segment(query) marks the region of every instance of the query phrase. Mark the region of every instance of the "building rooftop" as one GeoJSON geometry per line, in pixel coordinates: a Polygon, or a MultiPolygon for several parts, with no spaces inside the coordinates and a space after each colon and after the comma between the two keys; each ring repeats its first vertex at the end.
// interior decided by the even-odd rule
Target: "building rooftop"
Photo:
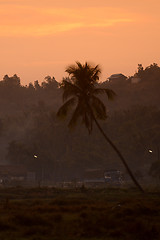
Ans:
{"type": "Polygon", "coordinates": [[[127,77],[121,73],[117,73],[119,74],[113,74],[108,78],[109,80],[118,79],[126,79],[127,77]]]}

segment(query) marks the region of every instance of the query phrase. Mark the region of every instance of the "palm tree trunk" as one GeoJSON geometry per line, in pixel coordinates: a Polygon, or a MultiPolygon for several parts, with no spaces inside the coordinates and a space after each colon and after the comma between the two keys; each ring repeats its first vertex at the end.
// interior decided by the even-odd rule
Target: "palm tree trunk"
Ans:
{"type": "Polygon", "coordinates": [[[93,118],[98,128],[104,137],[106,141],[110,144],[117,154],[121,160],[125,167],[127,171],[134,183],[140,191],[144,193],[144,190],[143,189],[135,178],[133,174],[125,160],[121,153],[115,145],[108,137],[104,132],[100,125],[95,117],[93,112],[91,108],[90,106],[90,108],[92,115],[93,118]]]}

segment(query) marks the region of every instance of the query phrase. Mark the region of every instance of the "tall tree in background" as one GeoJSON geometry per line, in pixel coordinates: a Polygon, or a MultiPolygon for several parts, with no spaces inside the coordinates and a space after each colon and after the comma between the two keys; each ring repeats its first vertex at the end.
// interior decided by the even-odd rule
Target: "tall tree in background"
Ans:
{"type": "Polygon", "coordinates": [[[76,64],[69,66],[66,70],[70,77],[62,80],[60,86],[63,91],[63,101],[65,102],[60,108],[57,113],[58,117],[63,119],[66,118],[70,110],[73,110],[70,121],[69,122],[68,127],[71,128],[76,125],[79,117],[85,125],[90,134],[92,132],[93,122],[95,123],[105,139],[112,147],[118,155],[125,167],[134,183],[138,188],[139,190],[143,192],[143,190],[139,183],[138,183],[129,167],[121,153],[110,139],[104,132],[99,123],[98,120],[106,120],[107,116],[106,112],[106,108],[104,104],[97,96],[99,94],[107,94],[109,100],[114,98],[115,94],[112,90],[104,88],[100,88],[96,87],[99,80],[99,76],[101,72],[99,66],[92,66],[86,62],[83,66],[80,62],[76,62],[76,64]]]}

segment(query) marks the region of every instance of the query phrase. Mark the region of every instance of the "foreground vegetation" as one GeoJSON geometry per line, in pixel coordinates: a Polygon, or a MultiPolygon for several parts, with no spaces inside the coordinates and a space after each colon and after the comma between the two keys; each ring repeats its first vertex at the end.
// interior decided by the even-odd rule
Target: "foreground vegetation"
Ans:
{"type": "Polygon", "coordinates": [[[66,239],[70,240],[74,239],[85,240],[99,240],[103,239],[112,240],[118,239],[129,240],[141,240],[160,239],[160,193],[156,192],[142,194],[132,189],[128,190],[112,189],[87,189],[83,188],[77,189],[71,189],[39,188],[22,188],[4,188],[0,189],[0,239],[7,240],[41,240],[66,239]]]}

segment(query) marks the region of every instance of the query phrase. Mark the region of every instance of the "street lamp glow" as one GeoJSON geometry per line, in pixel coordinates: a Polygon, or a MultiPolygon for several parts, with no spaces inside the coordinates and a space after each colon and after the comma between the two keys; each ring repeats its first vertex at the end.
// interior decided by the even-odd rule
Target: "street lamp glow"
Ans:
{"type": "Polygon", "coordinates": [[[38,158],[38,156],[36,155],[34,155],[34,158],[38,158]]]}
{"type": "Polygon", "coordinates": [[[150,148],[149,151],[149,153],[152,153],[153,152],[150,148]]]}

